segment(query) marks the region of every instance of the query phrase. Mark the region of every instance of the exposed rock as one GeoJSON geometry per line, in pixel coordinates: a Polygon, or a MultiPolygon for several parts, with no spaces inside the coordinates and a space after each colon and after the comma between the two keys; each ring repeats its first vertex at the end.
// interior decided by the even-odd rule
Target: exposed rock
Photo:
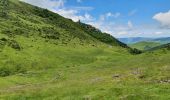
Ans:
{"type": "Polygon", "coordinates": [[[162,83],[168,83],[169,84],[170,83],[170,79],[164,79],[163,81],[163,79],[157,82],[164,84],[162,83]]]}

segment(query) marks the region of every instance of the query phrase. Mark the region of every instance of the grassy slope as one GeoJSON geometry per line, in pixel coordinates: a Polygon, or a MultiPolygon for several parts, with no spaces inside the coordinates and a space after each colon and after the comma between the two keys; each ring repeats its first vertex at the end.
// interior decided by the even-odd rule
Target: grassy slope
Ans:
{"type": "Polygon", "coordinates": [[[115,46],[120,46],[126,48],[127,48],[129,47],[125,44],[119,41],[109,34],[105,33],[102,33],[101,31],[90,25],[85,24],[80,22],[77,23],[80,25],[81,25],[81,29],[83,30],[90,35],[95,38],[107,44],[115,46]]]}
{"type": "MultiPolygon", "coordinates": [[[[73,38],[68,42],[64,40],[70,39],[70,34],[63,28],[56,26],[56,24],[52,24],[40,17],[38,17],[33,14],[28,17],[27,16],[23,16],[25,20],[22,19],[21,26],[26,25],[29,29],[29,36],[21,34],[9,36],[0,31],[1,42],[0,53],[0,72],[3,72],[11,74],[5,77],[0,77],[0,99],[13,100],[20,100],[24,99],[35,100],[40,100],[44,99],[49,100],[73,100],[90,99],[97,100],[101,99],[104,100],[123,99],[136,100],[140,99],[147,100],[151,99],[152,100],[170,100],[169,77],[170,63],[169,61],[170,51],[166,50],[159,50],[152,53],[147,53],[139,55],[130,55],[127,50],[119,46],[108,47],[108,46],[92,37],[87,34],[86,39],[82,42],[79,37],[73,38]],[[40,30],[47,26],[51,27],[54,25],[55,31],[51,32],[58,32],[68,34],[68,36],[60,35],[61,39],[57,40],[48,38],[52,35],[46,37],[37,35],[33,29],[32,25],[36,25],[33,27],[39,27],[40,30]],[[18,50],[16,44],[11,44],[6,41],[6,45],[2,44],[4,43],[3,37],[9,41],[12,39],[16,41],[22,48],[18,50]],[[40,24],[32,23],[37,22],[40,24]],[[29,21],[34,20],[33,22],[29,21]],[[30,26],[27,24],[31,24],[30,26]]],[[[17,28],[17,25],[13,25],[11,20],[1,21],[1,31],[3,31],[2,29],[13,27],[17,28]]],[[[24,14],[15,15],[15,9],[14,13],[10,12],[10,17],[18,17],[24,14]]],[[[24,5],[24,7],[30,7],[32,6],[24,5]]],[[[82,35],[86,34],[83,31],[82,35]]],[[[42,31],[42,32],[43,34],[47,33],[42,31]]],[[[15,34],[20,32],[16,31],[15,34]]],[[[1,20],[5,20],[2,17],[1,20]]],[[[69,20],[66,21],[70,22],[69,20]]]]}
{"type": "Polygon", "coordinates": [[[9,36],[13,38],[14,37],[15,39],[15,35],[21,35],[27,37],[35,37],[33,38],[41,37],[45,39],[49,42],[53,42],[55,44],[63,44],[67,45],[68,43],[82,45],[87,44],[92,45],[103,44],[100,42],[96,40],[98,39],[93,38],[89,35],[87,34],[79,28],[77,26],[75,22],[74,24],[71,20],[67,19],[64,18],[47,10],[34,7],[24,3],[19,3],[19,2],[15,0],[11,0],[12,2],[13,3],[9,3],[9,7],[6,7],[9,9],[5,12],[8,12],[7,16],[2,17],[0,25],[1,24],[0,28],[1,28],[0,32],[9,36]]]}
{"type": "Polygon", "coordinates": [[[151,48],[146,51],[152,51],[163,50],[167,50],[165,49],[170,50],[170,43],[166,44],[165,44],[151,48]]]}
{"type": "MultiPolygon", "coordinates": [[[[2,8],[2,12],[0,14],[1,25],[0,32],[0,50],[1,52],[8,51],[5,49],[14,49],[14,50],[19,52],[19,50],[21,54],[17,55],[13,55],[11,54],[12,58],[15,59],[15,61],[4,62],[2,61],[1,67],[0,76],[6,76],[13,75],[19,73],[24,73],[30,70],[31,69],[36,69],[40,66],[45,67],[41,65],[37,66],[36,65],[37,63],[34,65],[34,60],[28,60],[30,56],[37,57],[41,58],[41,55],[39,56],[35,54],[39,54],[42,50],[42,52],[46,53],[50,52],[50,48],[47,46],[53,44],[51,48],[55,50],[55,47],[58,48],[61,46],[71,48],[82,47],[86,48],[97,47],[103,48],[110,47],[106,44],[98,39],[93,37],[84,31],[79,24],[72,21],[68,19],[66,19],[57,14],[51,12],[45,9],[43,9],[29,5],[25,3],[20,2],[16,0],[2,0],[0,3],[0,7],[2,8]],[[22,60],[24,60],[28,61],[25,66],[24,63],[18,63],[21,62],[16,60],[22,60]],[[26,49],[27,53],[23,53],[26,49]],[[37,67],[32,68],[31,66],[35,66],[37,67]],[[39,49],[43,49],[40,51],[39,49]]],[[[120,50],[127,51],[127,49],[122,47],[118,44],[118,40],[116,45],[112,44],[113,48],[120,50]]],[[[53,59],[50,65],[49,66],[47,62],[47,67],[52,66],[54,61],[55,62],[54,58],[51,59],[53,59]]],[[[44,58],[51,61],[49,57],[44,58]]],[[[5,53],[9,52],[5,52],[4,55],[6,57],[5,53]]],[[[87,59],[89,58],[91,57],[87,57],[87,59]]],[[[57,62],[60,63],[62,62],[57,62]]],[[[44,63],[39,63],[42,64],[44,63]]]]}
{"type": "Polygon", "coordinates": [[[129,45],[130,47],[139,49],[140,50],[145,50],[158,46],[162,44],[155,42],[149,42],[143,41],[141,42],[140,42],[129,45]]]}
{"type": "Polygon", "coordinates": [[[161,50],[154,53],[148,53],[136,56],[131,55],[119,49],[113,48],[77,47],[75,48],[71,47],[57,46],[41,41],[34,42],[30,42],[28,38],[19,37],[16,39],[24,43],[25,48],[29,45],[33,45],[32,49],[30,47],[21,51],[17,51],[8,47],[5,47],[4,51],[0,53],[1,55],[0,57],[1,61],[0,65],[12,68],[17,67],[15,68],[22,67],[25,71],[27,68],[27,71],[5,77],[0,77],[0,99],[9,99],[13,100],[24,99],[34,99],[32,100],[51,99],[80,100],[84,98],[91,98],[95,100],[102,99],[109,100],[118,99],[122,98],[131,100],[142,99],[164,100],[169,99],[169,74],[170,64],[169,60],[170,52],[161,50]]]}
{"type": "MultiPolygon", "coordinates": [[[[28,37],[32,36],[35,37],[39,36],[46,39],[49,41],[54,40],[55,44],[67,44],[69,43],[81,45],[86,45],[86,44],[94,46],[101,45],[103,41],[102,41],[99,39],[92,36],[85,31],[81,27],[78,23],[76,23],[69,19],[65,19],[65,18],[57,14],[51,12],[45,9],[41,9],[37,7],[34,7],[30,5],[23,3],[17,1],[19,0],[9,0],[11,1],[8,6],[4,8],[6,13],[7,12],[8,12],[6,16],[2,17],[1,21],[0,25],[1,24],[0,28],[1,28],[0,32],[8,35],[12,37],[17,34],[18,35],[20,35],[28,37]]],[[[110,45],[115,45],[115,44],[119,45],[118,41],[115,38],[111,37],[115,41],[117,41],[113,44],[110,45]]],[[[124,45],[126,44],[121,43],[124,45]]],[[[6,1],[8,0],[4,0],[6,1]]]]}

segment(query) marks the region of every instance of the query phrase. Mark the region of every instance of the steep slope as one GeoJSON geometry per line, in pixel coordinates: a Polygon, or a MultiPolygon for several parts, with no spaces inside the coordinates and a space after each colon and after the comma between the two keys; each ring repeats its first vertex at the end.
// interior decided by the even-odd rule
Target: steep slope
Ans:
{"type": "Polygon", "coordinates": [[[85,24],[80,22],[78,22],[81,26],[82,30],[83,30],[90,35],[95,38],[107,44],[114,46],[119,46],[127,48],[129,47],[125,44],[121,42],[112,36],[106,33],[102,33],[101,31],[90,25],[85,24]]]}
{"type": "Polygon", "coordinates": [[[60,16],[45,9],[41,9],[18,1],[17,0],[13,0],[7,1],[9,0],[3,0],[10,3],[7,5],[1,4],[7,8],[6,15],[3,15],[1,21],[0,25],[1,24],[0,28],[1,28],[0,32],[7,35],[11,37],[13,37],[16,35],[21,35],[27,37],[33,36],[36,37],[38,36],[48,40],[59,40],[54,42],[56,42],[67,43],[72,40],[77,39],[82,42],[89,42],[89,43],[93,42],[93,43],[97,42],[96,39],[92,38],[84,32],[78,28],[76,26],[71,20],[67,19],[64,18],[60,16]]]}
{"type": "Polygon", "coordinates": [[[94,51],[94,55],[98,55],[96,48],[100,50],[105,53],[105,49],[111,49],[111,52],[119,53],[123,53],[127,54],[129,51],[134,54],[136,53],[136,49],[135,51],[124,44],[120,42],[113,37],[105,33],[98,31],[92,30],[86,31],[87,29],[78,23],[74,22],[48,10],[40,8],[21,2],[17,0],[1,0],[0,5],[1,9],[0,18],[0,56],[1,54],[0,61],[0,76],[7,76],[14,75],[20,73],[24,73],[31,70],[41,69],[53,67],[54,68],[65,62],[67,66],[68,62],[73,64],[82,63],[86,64],[87,63],[93,63],[93,59],[95,62],[95,58],[90,60],[90,55],[86,56],[86,52],[84,52],[80,49],[86,49],[85,51],[89,52],[86,48],[92,48],[89,51],[94,51]],[[74,48],[77,48],[77,55],[76,55],[74,48]],[[67,52],[65,54],[60,51],[67,52]],[[75,58],[75,62],[71,60],[75,58]]]}
{"type": "Polygon", "coordinates": [[[143,42],[139,42],[132,44],[129,45],[130,47],[139,49],[140,50],[147,50],[157,46],[162,45],[158,42],[153,42],[141,41],[143,42]]]}
{"type": "MultiPolygon", "coordinates": [[[[1,12],[1,16],[0,18],[1,20],[0,25],[1,23],[0,29],[0,33],[7,35],[10,37],[14,37],[17,35],[19,35],[27,37],[39,37],[43,38],[47,41],[52,42],[56,44],[64,44],[89,45],[94,46],[101,45],[103,41],[100,39],[93,36],[85,31],[86,29],[81,28],[81,26],[77,23],[76,23],[69,19],[67,19],[55,13],[49,11],[45,9],[38,8],[19,1],[17,0],[2,0],[1,3],[1,8],[3,8],[1,12]]],[[[111,36],[109,35],[105,35],[105,33],[104,32],[105,38],[110,38],[114,39],[115,43],[108,43],[116,46],[120,46],[125,47],[120,42],[111,36]]],[[[100,34],[96,34],[96,36],[100,36],[100,34]]]]}

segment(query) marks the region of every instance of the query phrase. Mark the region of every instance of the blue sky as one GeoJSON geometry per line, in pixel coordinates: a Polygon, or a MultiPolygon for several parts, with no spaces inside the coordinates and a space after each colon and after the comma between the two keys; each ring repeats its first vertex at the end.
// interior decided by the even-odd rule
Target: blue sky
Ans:
{"type": "Polygon", "coordinates": [[[90,24],[98,28],[104,32],[106,32],[116,37],[165,37],[170,36],[170,0],[21,0],[28,3],[44,8],[46,8],[67,18],[71,18],[74,22],[80,20],[85,23],[90,24]]]}

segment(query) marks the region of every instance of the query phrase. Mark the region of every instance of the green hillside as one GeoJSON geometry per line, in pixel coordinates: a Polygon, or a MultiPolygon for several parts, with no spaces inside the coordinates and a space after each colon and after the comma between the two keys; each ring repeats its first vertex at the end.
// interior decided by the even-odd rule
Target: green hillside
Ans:
{"type": "Polygon", "coordinates": [[[140,50],[147,50],[157,46],[162,45],[160,43],[156,42],[151,42],[144,41],[140,42],[129,45],[130,47],[139,49],[140,50]]]}
{"type": "MultiPolygon", "coordinates": [[[[105,33],[100,32],[96,33],[95,37],[85,31],[86,29],[82,28],[79,24],[80,23],[76,23],[69,19],[65,19],[65,18],[59,15],[49,11],[45,9],[38,8],[16,0],[2,0],[1,3],[1,8],[2,8],[0,20],[1,20],[0,24],[0,41],[1,51],[4,52],[8,51],[8,49],[13,49],[13,51],[16,51],[20,53],[24,51],[29,52],[25,54],[23,54],[19,59],[23,59],[26,54],[37,57],[36,54],[32,54],[36,52],[46,52],[50,51],[50,47],[46,48],[45,46],[47,45],[52,46],[52,50],[56,47],[58,48],[59,46],[70,47],[76,48],[77,47],[110,47],[117,49],[122,49],[122,50],[127,52],[132,49],[129,48],[124,44],[120,42],[113,37],[105,33]],[[105,41],[102,41],[101,38],[97,38],[97,37],[101,37],[100,34],[104,35],[110,39],[115,42],[110,43],[105,41]],[[46,51],[42,51],[46,49],[48,50],[46,51]]],[[[2,76],[8,76],[8,75],[20,73],[20,69],[14,68],[15,72],[13,71],[9,68],[5,69],[10,71],[4,74],[2,70],[2,76]]],[[[20,68],[24,70],[29,68],[25,66],[27,68],[20,68]]],[[[15,61],[17,56],[15,54],[14,59],[15,59],[15,61]]],[[[21,66],[23,66],[22,63],[21,61],[21,66]]],[[[1,63],[4,64],[4,62],[1,63]]]]}
{"type": "MultiPolygon", "coordinates": [[[[103,41],[95,37],[93,37],[85,31],[81,27],[78,23],[74,23],[72,20],[63,18],[59,15],[49,11],[45,9],[43,9],[36,7],[20,2],[16,0],[9,0],[11,1],[6,0],[2,0],[1,2],[2,12],[1,17],[1,21],[0,32],[9,36],[10,37],[15,37],[15,35],[18,35],[28,37],[32,37],[36,38],[39,37],[43,38],[47,41],[52,42],[55,44],[67,44],[69,43],[74,44],[78,44],[82,45],[86,44],[94,46],[100,45],[103,41]]],[[[119,45],[119,41],[115,40],[114,39],[114,38],[110,36],[109,38],[113,38],[112,39],[117,42],[111,44],[111,45],[115,45],[115,44],[119,45]]],[[[96,35],[100,35],[101,31],[100,33],[96,35]]],[[[107,35],[106,38],[108,37],[107,35]]]]}
{"type": "Polygon", "coordinates": [[[167,51],[165,50],[170,50],[170,43],[166,44],[165,44],[151,48],[146,51],[152,51],[163,50],[167,51]]]}
{"type": "Polygon", "coordinates": [[[170,79],[169,75],[170,67],[170,52],[168,49],[159,51],[148,52],[137,55],[132,55],[141,52],[136,49],[132,49],[117,40],[113,37],[96,29],[92,26],[80,23],[76,23],[69,19],[66,19],[57,14],[51,12],[16,0],[1,0],[0,3],[0,73],[0,100],[169,100],[170,98],[170,83],[170,79]]]}
{"type": "Polygon", "coordinates": [[[127,45],[119,41],[115,38],[109,34],[105,33],[102,33],[101,31],[90,25],[85,24],[80,22],[78,22],[81,26],[82,30],[83,30],[90,35],[95,38],[101,41],[102,42],[106,43],[107,44],[115,46],[119,46],[123,47],[128,48],[127,45]]]}
{"type": "Polygon", "coordinates": [[[170,37],[161,37],[163,38],[159,38],[151,40],[151,41],[158,42],[162,44],[165,44],[170,43],[170,37]]]}

